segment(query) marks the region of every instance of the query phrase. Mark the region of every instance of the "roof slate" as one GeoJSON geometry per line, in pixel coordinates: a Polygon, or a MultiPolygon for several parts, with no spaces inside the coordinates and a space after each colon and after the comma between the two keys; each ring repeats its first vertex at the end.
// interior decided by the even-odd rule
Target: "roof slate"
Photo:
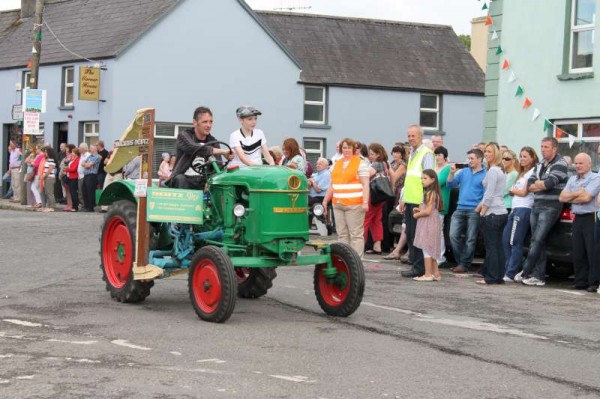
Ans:
{"type": "Polygon", "coordinates": [[[356,86],[477,94],[484,94],[484,74],[450,26],[432,25],[363,19],[261,11],[256,13],[303,64],[302,82],[329,85],[356,86]]]}
{"type": "MultiPolygon", "coordinates": [[[[61,1],[47,1],[44,12],[44,19],[63,44],[72,51],[90,59],[99,59],[115,57],[148,29],[180,0],[141,0],[137,1],[125,0],[63,0],[61,1]]],[[[26,18],[19,22],[20,11],[0,12],[0,69],[7,68],[24,67],[31,57],[33,18],[26,18]]],[[[42,35],[43,39],[41,65],[71,61],[79,59],[62,48],[44,25],[42,35]]]]}

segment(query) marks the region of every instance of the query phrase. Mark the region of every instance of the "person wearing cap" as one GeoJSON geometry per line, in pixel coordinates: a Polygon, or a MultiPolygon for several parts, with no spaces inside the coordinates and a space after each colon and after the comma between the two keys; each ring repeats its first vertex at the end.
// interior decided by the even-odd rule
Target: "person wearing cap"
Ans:
{"type": "Polygon", "coordinates": [[[241,167],[245,167],[255,165],[262,165],[261,153],[269,165],[275,164],[267,146],[267,142],[264,134],[262,130],[256,128],[257,120],[257,116],[262,114],[259,110],[252,106],[241,106],[236,111],[236,115],[240,123],[241,127],[230,134],[230,146],[233,150],[234,156],[232,164],[241,167]]]}
{"type": "Polygon", "coordinates": [[[194,189],[203,189],[206,183],[205,177],[196,172],[192,167],[192,163],[197,164],[203,164],[209,161],[210,157],[214,155],[223,155],[228,156],[228,159],[232,159],[229,149],[220,149],[216,138],[210,134],[213,123],[213,115],[211,110],[203,105],[195,109],[193,116],[193,128],[182,131],[178,136],[176,142],[176,163],[169,179],[164,184],[171,188],[194,189]],[[214,143],[207,145],[206,144],[214,141],[214,143]]]}

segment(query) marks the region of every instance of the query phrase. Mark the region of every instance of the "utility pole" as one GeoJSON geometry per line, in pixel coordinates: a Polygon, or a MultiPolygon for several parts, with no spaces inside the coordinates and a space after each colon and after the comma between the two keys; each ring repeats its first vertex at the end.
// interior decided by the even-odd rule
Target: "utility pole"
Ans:
{"type": "Polygon", "coordinates": [[[33,38],[32,61],[32,67],[30,85],[29,87],[33,89],[38,89],[39,73],[39,67],[41,55],[42,43],[41,44],[42,38],[43,12],[44,12],[44,0],[36,0],[35,19],[33,30],[33,38]]]}
{"type": "MultiPolygon", "coordinates": [[[[39,75],[39,69],[42,45],[42,26],[43,22],[44,0],[36,0],[35,15],[33,30],[33,40],[31,70],[31,75],[29,85],[30,89],[38,89],[39,75]]],[[[21,201],[21,205],[27,205],[27,184],[21,184],[21,193],[20,197],[21,201]]],[[[22,152],[24,156],[27,151],[25,138],[23,133],[23,148],[22,152]]],[[[21,181],[23,181],[26,171],[26,167],[21,167],[21,181]]],[[[25,157],[23,157],[24,162],[25,157]]]]}

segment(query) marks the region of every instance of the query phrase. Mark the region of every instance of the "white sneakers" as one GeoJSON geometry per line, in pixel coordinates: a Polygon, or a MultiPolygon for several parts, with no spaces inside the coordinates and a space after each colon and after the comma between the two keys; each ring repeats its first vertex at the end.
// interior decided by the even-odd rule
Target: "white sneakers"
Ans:
{"type": "Polygon", "coordinates": [[[522,271],[520,272],[516,275],[515,274],[514,281],[515,282],[523,282],[523,280],[522,276],[523,272],[522,271]]]}
{"type": "Polygon", "coordinates": [[[511,283],[516,281],[514,280],[509,277],[505,275],[503,278],[503,281],[506,282],[511,283]]]}
{"type": "Polygon", "coordinates": [[[545,281],[540,280],[534,277],[530,277],[530,278],[523,280],[522,283],[529,286],[543,286],[545,285],[545,281]]]}

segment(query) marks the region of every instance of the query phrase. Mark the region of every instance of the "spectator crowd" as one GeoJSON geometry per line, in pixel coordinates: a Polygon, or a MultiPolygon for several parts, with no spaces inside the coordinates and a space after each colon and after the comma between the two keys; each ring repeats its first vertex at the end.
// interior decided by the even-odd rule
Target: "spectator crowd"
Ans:
{"type": "MultiPolygon", "coordinates": [[[[575,272],[574,289],[597,292],[600,279],[600,176],[592,170],[591,154],[579,153],[573,161],[558,154],[558,141],[551,137],[542,138],[538,152],[532,147],[527,146],[515,151],[494,142],[476,144],[464,154],[453,154],[453,163],[440,135],[424,140],[424,131],[418,124],[407,127],[406,142],[395,143],[389,154],[380,143],[364,144],[348,137],[336,144],[336,153],[329,159],[319,158],[313,168],[304,151],[294,138],[288,138],[279,146],[268,148],[265,133],[256,128],[259,112],[255,107],[244,106],[235,110],[241,127],[230,135],[231,152],[208,146],[198,153],[198,146],[216,140],[211,134],[212,112],[203,106],[194,111],[194,127],[177,137],[177,154],[163,153],[158,170],[159,185],[186,188],[202,188],[204,183],[192,164],[197,161],[192,156],[224,156],[239,167],[264,164],[279,165],[302,171],[307,175],[309,186],[309,204],[323,203],[327,220],[334,220],[339,240],[353,247],[362,258],[365,253],[391,260],[400,260],[411,267],[400,274],[419,282],[434,282],[442,279],[439,268],[448,265],[446,258],[451,253],[456,265],[449,270],[457,274],[475,272],[481,276],[476,284],[491,285],[517,282],[529,286],[544,286],[546,281],[546,239],[567,208],[572,216],[573,263],[575,272]],[[478,270],[473,267],[479,237],[483,237],[485,252],[484,263],[478,270]],[[395,237],[387,221],[402,220],[401,233],[395,237]],[[528,251],[524,257],[524,246],[529,236],[528,251]]],[[[21,192],[25,191],[27,206],[43,212],[53,212],[57,201],[65,203],[64,211],[94,212],[96,190],[118,179],[135,179],[140,177],[140,157],[134,158],[115,173],[107,173],[105,167],[112,155],[100,140],[96,145],[61,143],[58,153],[49,145],[30,145],[24,155],[14,142],[9,141],[9,169],[4,179],[11,182],[10,201],[21,203],[21,192]]]]}

